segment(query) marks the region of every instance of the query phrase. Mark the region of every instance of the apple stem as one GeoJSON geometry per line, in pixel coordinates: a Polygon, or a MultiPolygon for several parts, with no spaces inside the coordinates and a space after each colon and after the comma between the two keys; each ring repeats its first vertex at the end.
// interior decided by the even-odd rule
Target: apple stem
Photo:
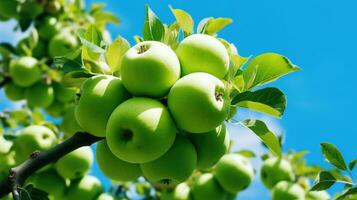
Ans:
{"type": "Polygon", "coordinates": [[[94,143],[103,139],[102,137],[97,137],[85,132],[77,132],[71,137],[59,144],[48,150],[40,152],[38,151],[34,152],[30,155],[28,159],[21,164],[9,170],[9,176],[0,182],[0,198],[12,192],[14,200],[20,200],[20,194],[19,189],[30,176],[37,171],[47,165],[56,161],[67,154],[81,147],[85,146],[89,146],[94,143]]]}

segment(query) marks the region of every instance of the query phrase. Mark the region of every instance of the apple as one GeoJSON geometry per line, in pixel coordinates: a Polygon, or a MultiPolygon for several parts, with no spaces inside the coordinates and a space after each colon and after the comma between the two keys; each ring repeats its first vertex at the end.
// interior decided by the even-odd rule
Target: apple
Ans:
{"type": "Polygon", "coordinates": [[[48,2],[47,3],[45,7],[45,11],[48,13],[53,15],[58,14],[61,10],[62,6],[60,2],[56,0],[52,0],[48,2]]]}
{"type": "Polygon", "coordinates": [[[88,146],[84,146],[77,149],[69,153],[63,157],[58,160],[55,164],[55,168],[58,173],[64,178],[67,178],[72,180],[75,179],[82,177],[88,173],[93,163],[94,156],[93,155],[92,149],[88,146]]]}
{"type": "Polygon", "coordinates": [[[75,49],[78,45],[78,41],[75,35],[73,34],[68,30],[64,30],[52,37],[48,45],[48,51],[50,56],[52,57],[56,57],[63,56],[69,53],[75,49]]]}
{"type": "Polygon", "coordinates": [[[157,98],[164,97],[172,86],[180,77],[180,63],[174,51],[168,46],[160,42],[152,41],[146,41],[137,44],[127,51],[124,55],[122,59],[120,71],[121,77],[126,88],[135,96],[145,96],[157,98]]]}
{"type": "Polygon", "coordinates": [[[291,164],[286,160],[282,158],[275,157],[271,157],[264,161],[263,165],[262,166],[260,175],[262,181],[267,188],[271,188],[277,183],[284,180],[288,181],[292,181],[295,179],[293,170],[291,164]]]}
{"type": "MultiPolygon", "coordinates": [[[[117,197],[108,193],[104,193],[100,194],[100,196],[96,199],[99,200],[121,200],[121,198],[119,197],[117,197]]],[[[123,198],[122,200],[124,200],[123,198]]]]}
{"type": "Polygon", "coordinates": [[[16,135],[17,136],[15,140],[14,141],[14,149],[16,153],[16,154],[15,158],[17,163],[20,163],[25,160],[35,151],[42,151],[47,150],[56,145],[56,141],[57,139],[55,133],[50,129],[44,126],[36,125],[31,125],[19,131],[16,135]]]}
{"type": "Polygon", "coordinates": [[[13,81],[16,85],[24,87],[28,87],[32,85],[41,79],[41,70],[36,59],[32,57],[21,57],[17,59],[10,62],[9,73],[13,81]]]}
{"type": "Polygon", "coordinates": [[[188,133],[187,135],[194,145],[197,152],[197,164],[196,168],[201,170],[210,168],[217,163],[220,158],[226,153],[227,153],[230,145],[230,138],[224,123],[215,129],[211,131],[204,133],[199,134],[195,134],[188,133]]]}
{"type": "Polygon", "coordinates": [[[40,38],[47,41],[49,40],[60,31],[61,27],[59,22],[58,22],[57,18],[49,16],[47,16],[37,24],[37,28],[40,38]]]}
{"type": "Polygon", "coordinates": [[[98,75],[88,79],[82,84],[81,91],[81,95],[77,106],[75,110],[75,116],[80,126],[86,131],[93,135],[100,137],[104,137],[106,133],[106,128],[108,120],[111,114],[117,106],[130,97],[129,93],[125,89],[120,79],[116,77],[107,75],[98,75]]]}
{"type": "Polygon", "coordinates": [[[99,167],[105,176],[106,176],[112,180],[120,182],[136,181],[135,180],[142,175],[141,169],[139,164],[135,164],[126,162],[122,160],[117,157],[112,153],[107,145],[107,140],[103,140],[98,143],[97,142],[96,155],[96,159],[98,163],[99,167]]]}
{"type": "Polygon", "coordinates": [[[182,74],[185,75],[196,72],[205,72],[213,75],[220,79],[224,78],[228,71],[229,67],[229,56],[227,51],[223,44],[219,40],[212,36],[204,34],[194,34],[187,37],[181,42],[176,50],[177,55],[180,61],[182,70],[182,74]]]}
{"type": "Polygon", "coordinates": [[[25,88],[18,86],[12,82],[10,82],[4,86],[4,91],[7,98],[13,101],[18,101],[24,99],[25,95],[25,88]]]}
{"type": "Polygon", "coordinates": [[[192,186],[191,190],[193,197],[194,200],[222,200],[226,200],[227,196],[227,192],[223,190],[223,189],[219,184],[212,173],[206,173],[204,174],[203,174],[195,180],[192,186]]]}
{"type": "Polygon", "coordinates": [[[1,0],[0,3],[0,12],[3,17],[8,19],[9,18],[16,18],[18,16],[17,12],[17,8],[19,4],[19,2],[18,1],[10,0],[1,0]]]}
{"type": "Polygon", "coordinates": [[[55,170],[51,169],[50,170],[44,171],[37,174],[36,173],[32,180],[31,178],[31,183],[37,188],[42,190],[50,194],[50,196],[54,197],[55,199],[63,196],[66,188],[66,184],[64,179],[60,176],[59,176],[55,170]]]}
{"type": "Polygon", "coordinates": [[[70,186],[67,191],[64,199],[69,200],[92,200],[97,199],[98,196],[103,192],[103,188],[101,183],[96,177],[88,175],[86,175],[81,179],[73,181],[72,181],[70,186]]]}
{"type": "Polygon", "coordinates": [[[325,191],[310,191],[306,194],[306,198],[304,199],[309,200],[327,200],[331,199],[330,195],[325,191]]]}
{"type": "Polygon", "coordinates": [[[64,114],[63,119],[60,126],[61,131],[64,133],[64,138],[66,138],[70,137],[76,133],[77,132],[83,132],[83,128],[79,125],[75,117],[75,106],[70,106],[72,107],[67,108],[64,114]]]}
{"type": "Polygon", "coordinates": [[[77,90],[78,92],[77,88],[71,87],[65,87],[58,83],[54,83],[53,86],[55,93],[55,99],[59,101],[59,102],[66,103],[74,100],[76,96],[77,90]]]}
{"type": "Polygon", "coordinates": [[[113,112],[109,119],[107,127],[107,142],[110,149],[114,155],[127,162],[134,163],[144,163],[152,161],[164,155],[170,148],[173,144],[175,139],[177,130],[169,112],[163,104],[156,100],[148,98],[136,97],[126,101],[117,107],[113,112]]]}
{"type": "Polygon", "coordinates": [[[163,200],[190,200],[192,199],[190,195],[190,187],[186,184],[188,183],[180,183],[173,189],[164,190],[161,195],[160,199],[163,200]]]}
{"type": "Polygon", "coordinates": [[[273,188],[271,192],[272,196],[272,200],[305,200],[305,192],[303,188],[300,185],[286,181],[280,181],[280,182],[276,184],[273,188]]]}
{"type": "Polygon", "coordinates": [[[252,181],[254,177],[254,170],[249,160],[245,157],[239,154],[230,153],[232,154],[227,154],[222,157],[218,162],[215,168],[214,174],[216,178],[224,190],[225,190],[231,193],[236,193],[245,189],[249,186],[252,181]]]}
{"type": "Polygon", "coordinates": [[[212,75],[207,73],[197,72],[185,76],[178,80],[171,89],[168,98],[168,107],[178,127],[190,133],[204,133],[213,130],[223,122],[227,116],[229,111],[229,96],[222,81],[212,75]]]}
{"type": "Polygon", "coordinates": [[[164,155],[153,161],[141,164],[141,169],[145,177],[151,182],[158,186],[167,187],[171,187],[183,182],[190,177],[194,170],[196,166],[197,160],[197,154],[195,148],[191,142],[187,139],[181,135],[177,135],[174,143],[170,149],[164,155]]]}
{"type": "Polygon", "coordinates": [[[51,86],[44,83],[39,82],[39,83],[27,88],[25,94],[26,99],[29,106],[32,107],[43,107],[45,108],[49,106],[53,103],[54,99],[54,90],[51,86]]]}
{"type": "Polygon", "coordinates": [[[51,105],[47,107],[46,108],[47,113],[52,117],[56,118],[60,118],[62,117],[64,112],[65,112],[66,108],[67,104],[66,106],[64,103],[54,100],[56,101],[53,101],[51,105]]]}
{"type": "MultiPolygon", "coordinates": [[[[16,165],[15,155],[16,155],[15,151],[11,151],[5,154],[0,154],[0,164],[1,162],[0,169],[0,173],[3,172],[4,172],[8,173],[10,168],[16,165]]],[[[0,179],[0,180],[4,180],[2,179],[0,179]]]]}

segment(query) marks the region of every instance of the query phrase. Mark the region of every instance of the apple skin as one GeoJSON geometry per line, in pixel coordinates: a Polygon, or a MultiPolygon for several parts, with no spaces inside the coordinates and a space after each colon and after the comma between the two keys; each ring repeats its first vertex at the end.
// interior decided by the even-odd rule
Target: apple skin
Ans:
{"type": "Polygon", "coordinates": [[[260,172],[261,179],[265,186],[270,189],[271,188],[280,181],[286,180],[287,181],[292,181],[295,179],[293,170],[291,165],[288,161],[284,159],[280,159],[277,157],[271,157],[264,161],[264,162],[261,169],[261,174],[260,172]]]}
{"type": "Polygon", "coordinates": [[[306,198],[304,199],[309,200],[327,200],[331,199],[330,195],[325,191],[310,191],[306,194],[306,198]]]}
{"type": "MultiPolygon", "coordinates": [[[[10,168],[16,165],[16,162],[15,157],[16,153],[15,151],[11,151],[6,154],[0,154],[0,164],[1,162],[0,169],[0,175],[3,172],[5,172],[7,175],[10,169],[10,168]]],[[[0,180],[4,180],[2,179],[0,179],[0,180]]]]}
{"type": "Polygon", "coordinates": [[[299,185],[294,183],[291,183],[287,181],[280,181],[280,182],[276,184],[273,188],[271,192],[272,194],[272,200],[305,200],[305,192],[303,188],[299,185]]]}
{"type": "Polygon", "coordinates": [[[103,140],[97,143],[96,154],[96,159],[98,163],[99,167],[105,176],[106,176],[112,180],[120,182],[123,182],[134,181],[142,175],[142,172],[139,164],[135,164],[126,162],[121,160],[112,153],[107,145],[107,140],[103,140]]]}
{"type": "Polygon", "coordinates": [[[168,46],[160,42],[152,41],[146,41],[137,44],[127,51],[123,56],[120,69],[120,73],[125,87],[135,96],[145,96],[159,98],[166,95],[171,87],[180,77],[180,63],[174,51],[168,46]],[[139,52],[143,49],[144,52],[139,52]]]}
{"type": "Polygon", "coordinates": [[[16,85],[24,87],[28,87],[32,85],[41,79],[41,70],[39,66],[38,67],[38,62],[35,58],[31,57],[21,57],[21,58],[11,61],[9,69],[9,73],[13,81],[16,85]]]}
{"type": "Polygon", "coordinates": [[[69,53],[75,49],[79,44],[77,39],[75,35],[71,34],[71,33],[69,30],[65,30],[61,32],[52,37],[48,45],[48,49],[50,57],[56,57],[63,56],[69,53]]]}
{"type": "Polygon", "coordinates": [[[52,86],[40,82],[28,88],[27,87],[25,95],[27,102],[30,107],[41,107],[45,108],[50,106],[53,103],[55,94],[54,95],[54,90],[52,86]]]}
{"type": "Polygon", "coordinates": [[[223,189],[219,184],[212,173],[206,173],[206,174],[202,174],[197,180],[195,180],[191,189],[192,194],[194,200],[214,200],[226,200],[227,196],[227,192],[223,190],[223,189]]]}
{"type": "Polygon", "coordinates": [[[192,198],[190,192],[190,187],[185,183],[180,183],[172,190],[164,190],[161,195],[160,199],[163,200],[192,200],[192,198]]]}
{"type": "Polygon", "coordinates": [[[185,131],[192,133],[204,133],[213,130],[223,122],[227,116],[229,111],[229,96],[222,81],[207,73],[197,72],[185,76],[178,80],[171,89],[168,98],[168,106],[175,121],[177,126],[185,131]]]}
{"type": "Polygon", "coordinates": [[[56,145],[57,139],[55,133],[50,129],[44,126],[36,125],[32,125],[20,130],[17,134],[17,136],[14,142],[14,149],[16,153],[15,160],[16,158],[16,163],[20,163],[25,160],[35,151],[42,151],[47,150],[56,145]]]}
{"type": "Polygon", "coordinates": [[[93,152],[91,148],[87,146],[84,146],[73,151],[58,160],[55,164],[55,168],[59,175],[60,175],[64,178],[67,178],[72,180],[75,179],[85,176],[89,171],[93,163],[94,158],[93,152]]]}
{"type": "Polygon", "coordinates": [[[70,200],[90,200],[95,199],[103,192],[103,188],[101,183],[96,177],[89,175],[85,175],[82,179],[76,180],[71,182],[71,184],[66,193],[66,194],[63,199],[70,200]]]}
{"type": "Polygon", "coordinates": [[[105,75],[99,75],[90,78],[85,81],[82,85],[81,90],[81,96],[75,110],[75,116],[80,126],[86,131],[93,135],[100,137],[105,137],[106,133],[106,128],[109,117],[116,107],[130,97],[129,93],[126,90],[123,85],[121,80],[117,77],[105,75]]]}
{"type": "Polygon", "coordinates": [[[174,143],[170,149],[164,155],[153,161],[141,164],[141,169],[145,177],[152,183],[158,186],[167,187],[172,187],[184,181],[190,177],[194,170],[196,166],[197,160],[197,154],[195,148],[191,142],[186,138],[180,135],[177,135],[174,143]]]}
{"type": "Polygon", "coordinates": [[[249,186],[252,181],[254,177],[254,170],[249,160],[245,157],[241,155],[231,153],[233,154],[227,154],[222,157],[218,162],[215,168],[214,174],[217,180],[225,191],[232,193],[236,193],[245,189],[249,186]]]}
{"type": "Polygon", "coordinates": [[[15,84],[11,82],[4,86],[4,91],[7,98],[13,101],[18,101],[24,99],[25,95],[25,88],[18,86],[15,84]]]}
{"type": "Polygon", "coordinates": [[[68,138],[75,134],[77,132],[82,132],[83,130],[83,129],[78,123],[75,117],[75,106],[70,106],[72,107],[67,108],[63,117],[62,124],[61,122],[60,128],[61,130],[64,134],[64,138],[68,138]]]}
{"type": "Polygon", "coordinates": [[[215,129],[211,131],[204,133],[198,134],[194,134],[188,133],[187,136],[193,143],[197,152],[197,164],[196,168],[201,170],[210,168],[214,166],[223,155],[227,153],[230,145],[230,138],[228,132],[224,123],[215,129]]]}
{"type": "Polygon", "coordinates": [[[39,22],[37,27],[40,38],[47,41],[49,40],[60,31],[61,27],[56,17],[46,16],[40,23],[39,22]]]}
{"type": "Polygon", "coordinates": [[[47,192],[48,193],[53,197],[56,199],[58,198],[58,199],[63,196],[66,188],[66,184],[64,179],[60,176],[59,176],[55,170],[51,169],[50,170],[44,171],[37,174],[31,179],[30,183],[31,183],[37,188],[47,192]]]}
{"type": "Polygon", "coordinates": [[[0,3],[0,10],[1,16],[2,16],[7,19],[12,18],[16,18],[18,15],[16,10],[18,5],[18,2],[13,0],[1,0],[0,3]]]}
{"type": "Polygon", "coordinates": [[[126,101],[117,107],[113,112],[109,119],[107,127],[107,142],[110,149],[114,155],[127,162],[134,163],[144,163],[152,161],[160,157],[166,153],[174,143],[177,131],[174,122],[165,106],[158,101],[150,98],[136,97],[126,101]]]}
{"type": "Polygon", "coordinates": [[[65,87],[59,84],[60,83],[56,83],[52,85],[54,86],[53,87],[55,92],[55,99],[59,101],[59,102],[66,103],[74,100],[76,96],[77,90],[78,92],[77,88],[67,87],[65,87]]]}
{"type": "Polygon", "coordinates": [[[212,36],[204,34],[194,34],[187,37],[181,42],[176,50],[177,55],[180,61],[182,70],[182,74],[185,75],[196,72],[205,72],[213,75],[220,79],[223,79],[227,73],[229,68],[229,56],[227,51],[223,44],[219,40],[212,36]]]}

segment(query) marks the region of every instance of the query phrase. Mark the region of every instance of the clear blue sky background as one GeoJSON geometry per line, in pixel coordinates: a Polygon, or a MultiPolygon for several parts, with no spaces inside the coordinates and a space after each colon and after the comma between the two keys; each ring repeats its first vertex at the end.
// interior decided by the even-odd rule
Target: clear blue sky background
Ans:
{"type": "MultiPolygon", "coordinates": [[[[357,14],[355,10],[357,2],[353,0],[346,0],[339,2],[328,0],[303,0],[297,1],[275,0],[251,0],[247,1],[237,0],[199,0],[189,1],[179,0],[175,1],[161,0],[144,1],[140,0],[125,1],[121,0],[103,0],[99,1],[87,0],[88,4],[94,2],[106,2],[109,10],[115,12],[121,19],[123,23],[119,26],[111,26],[110,31],[114,37],[119,34],[129,39],[132,44],[133,35],[141,34],[144,15],[145,4],[149,4],[163,22],[168,23],[174,21],[168,5],[188,11],[193,17],[197,24],[200,19],[211,16],[218,17],[231,17],[235,22],[218,35],[236,44],[241,55],[246,56],[272,51],[286,55],[296,64],[300,66],[303,70],[283,78],[271,85],[281,88],[286,94],[288,99],[287,109],[283,118],[279,120],[243,110],[235,117],[239,119],[254,117],[266,120],[276,132],[287,134],[284,149],[309,150],[311,154],[307,156],[310,164],[321,164],[328,167],[323,160],[319,146],[320,142],[325,141],[333,143],[339,147],[348,161],[357,157],[357,131],[354,126],[357,122],[356,114],[357,110],[357,94],[356,90],[357,56],[357,14]]],[[[252,187],[247,191],[241,194],[239,199],[245,200],[256,199],[269,199],[268,191],[258,182],[254,182],[252,187]]],[[[247,147],[258,148],[256,144],[244,142],[246,137],[240,128],[231,126],[231,135],[247,147]]],[[[6,37],[5,32],[0,33],[0,42],[6,37]]],[[[1,108],[7,107],[3,102],[3,97],[1,97],[1,108]]],[[[100,174],[96,166],[92,173],[100,174]]]]}

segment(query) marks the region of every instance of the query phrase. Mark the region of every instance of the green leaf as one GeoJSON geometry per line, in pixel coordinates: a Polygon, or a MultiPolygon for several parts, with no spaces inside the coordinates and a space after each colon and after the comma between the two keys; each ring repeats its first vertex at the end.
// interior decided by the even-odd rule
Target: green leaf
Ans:
{"type": "Polygon", "coordinates": [[[111,12],[99,11],[100,12],[96,12],[92,15],[95,20],[96,25],[102,30],[105,30],[107,23],[111,23],[117,25],[121,22],[120,21],[119,18],[112,13],[111,12]]]}
{"type": "Polygon", "coordinates": [[[146,9],[146,20],[144,24],[144,28],[143,35],[144,40],[149,40],[162,41],[163,38],[165,34],[165,30],[164,26],[157,16],[155,14],[150,8],[147,4],[146,9]]]}
{"type": "Polygon", "coordinates": [[[120,70],[120,66],[123,55],[125,54],[130,47],[130,46],[129,42],[122,37],[120,36],[119,36],[112,42],[114,43],[110,44],[105,55],[106,55],[106,59],[108,64],[113,72],[119,71],[120,70]]]}
{"type": "Polygon", "coordinates": [[[339,150],[332,144],[328,143],[322,143],[320,144],[323,155],[328,162],[333,165],[339,169],[343,170],[347,170],[347,167],[343,157],[339,150]]]}
{"type": "Polygon", "coordinates": [[[193,32],[194,26],[194,22],[192,18],[188,13],[183,10],[179,9],[174,9],[170,6],[169,6],[176,19],[176,20],[183,31],[185,36],[186,37],[192,34],[193,32]]]}
{"type": "Polygon", "coordinates": [[[248,128],[259,137],[264,144],[269,148],[271,152],[277,156],[281,156],[282,152],[281,151],[281,146],[278,138],[274,133],[270,131],[264,122],[259,120],[253,119],[249,119],[247,120],[243,120],[241,124],[246,127],[248,128]]]}
{"type": "Polygon", "coordinates": [[[353,187],[355,188],[350,188],[348,189],[342,194],[336,197],[336,200],[341,200],[345,199],[350,200],[354,200],[351,198],[352,196],[357,194],[357,187],[353,187]]]}
{"type": "Polygon", "coordinates": [[[210,20],[212,19],[212,17],[208,17],[203,19],[199,22],[197,29],[197,33],[202,33],[203,35],[206,31],[206,29],[210,20]]]}
{"type": "Polygon", "coordinates": [[[82,70],[83,71],[73,71],[65,74],[61,82],[64,87],[75,87],[80,88],[83,82],[90,77],[94,76],[93,75],[93,74],[87,72],[82,70]]]}
{"type": "Polygon", "coordinates": [[[66,55],[61,57],[58,57],[54,58],[54,66],[61,69],[61,71],[66,72],[81,70],[83,69],[82,60],[82,50],[83,49],[79,48],[74,51],[73,51],[66,55]]]}
{"type": "Polygon", "coordinates": [[[28,185],[24,188],[20,188],[20,199],[23,200],[49,200],[48,193],[42,190],[36,188],[31,184],[29,185],[28,185]]]}
{"type": "Polygon", "coordinates": [[[231,104],[237,106],[247,108],[256,111],[271,115],[278,118],[282,116],[285,110],[286,106],[286,98],[285,96],[279,89],[275,88],[265,88],[253,92],[249,91],[244,92],[237,95],[233,98],[231,104]]]}
{"type": "Polygon", "coordinates": [[[325,190],[331,187],[336,181],[336,179],[330,172],[326,171],[321,171],[318,175],[315,181],[315,183],[310,190],[313,191],[318,191],[325,190]]]}
{"type": "Polygon", "coordinates": [[[37,110],[33,112],[32,111],[32,116],[33,124],[38,125],[42,124],[45,120],[45,116],[44,115],[41,111],[37,110]]]}
{"type": "Polygon", "coordinates": [[[249,158],[253,158],[257,156],[256,155],[253,151],[247,150],[239,150],[241,151],[234,152],[234,153],[242,155],[245,157],[249,158]]]}
{"type": "Polygon", "coordinates": [[[105,51],[104,49],[100,47],[102,39],[101,33],[98,31],[94,25],[92,25],[86,30],[82,29],[78,30],[77,35],[79,38],[83,46],[88,49],[88,51],[94,54],[95,55],[89,55],[94,58],[91,59],[97,59],[97,54],[101,54],[106,52],[105,51]]]}
{"type": "Polygon", "coordinates": [[[248,89],[261,85],[271,82],[286,74],[300,70],[299,68],[291,63],[289,59],[279,54],[273,53],[266,53],[258,56],[252,59],[248,64],[243,73],[244,78],[246,83],[246,89],[248,89]]]}
{"type": "Polygon", "coordinates": [[[178,23],[176,21],[168,26],[165,25],[165,34],[163,42],[169,46],[174,50],[176,49],[179,43],[178,39],[179,37],[179,33],[180,27],[178,23]]]}
{"type": "Polygon", "coordinates": [[[7,141],[1,134],[0,137],[0,154],[7,154],[9,152],[11,148],[13,143],[9,141],[7,141]]]}
{"type": "Polygon", "coordinates": [[[211,18],[208,22],[208,24],[206,28],[205,33],[210,35],[214,35],[222,29],[233,22],[233,20],[229,18],[215,18],[217,19],[211,18]]]}
{"type": "Polygon", "coordinates": [[[349,168],[351,172],[357,164],[357,159],[352,160],[349,164],[349,168]]]}

